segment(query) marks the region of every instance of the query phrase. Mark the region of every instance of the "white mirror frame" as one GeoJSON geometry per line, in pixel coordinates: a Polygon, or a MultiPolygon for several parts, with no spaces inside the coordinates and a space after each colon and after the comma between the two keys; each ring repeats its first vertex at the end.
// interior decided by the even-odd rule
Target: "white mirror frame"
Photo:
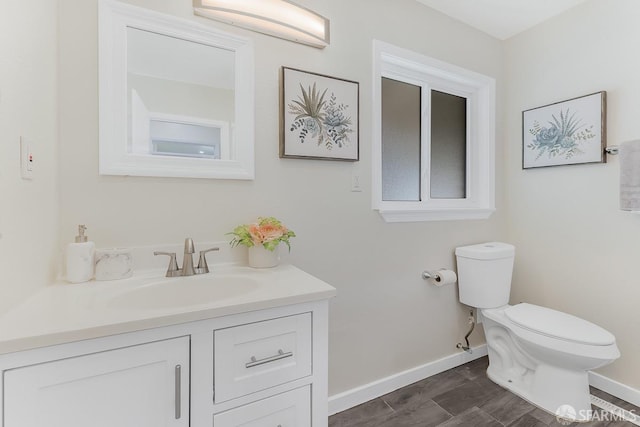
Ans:
{"type": "Polygon", "coordinates": [[[100,0],[99,7],[99,170],[101,175],[122,175],[168,177],[233,179],[254,180],[254,54],[252,40],[223,32],[187,19],[183,19],[111,0],[100,0]],[[210,46],[235,51],[235,117],[233,149],[234,157],[230,160],[159,156],[131,153],[128,149],[127,118],[127,30],[131,27],[210,46]]]}
{"type": "MultiPolygon", "coordinates": [[[[495,211],[495,79],[457,66],[379,41],[374,39],[373,48],[373,95],[372,206],[388,222],[407,222],[453,220],[486,219],[495,211]],[[467,196],[462,199],[431,199],[424,189],[429,188],[430,139],[428,130],[423,128],[421,146],[421,175],[422,201],[385,201],[382,197],[382,87],[381,80],[383,76],[388,78],[464,96],[468,99],[468,127],[466,184],[467,196]]],[[[428,105],[423,103],[421,117],[429,116],[428,105]]]]}

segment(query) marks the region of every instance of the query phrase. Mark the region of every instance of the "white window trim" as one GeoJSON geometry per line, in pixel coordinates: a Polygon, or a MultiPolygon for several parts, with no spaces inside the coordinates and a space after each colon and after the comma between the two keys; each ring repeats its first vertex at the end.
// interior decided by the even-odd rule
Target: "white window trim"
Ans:
{"type": "Polygon", "coordinates": [[[372,204],[386,222],[403,222],[486,219],[495,211],[495,79],[448,63],[379,41],[374,39],[373,49],[374,59],[373,91],[372,204]],[[421,162],[421,201],[382,201],[382,106],[381,99],[382,89],[381,78],[386,77],[423,87],[423,111],[421,162]],[[466,97],[468,101],[467,130],[468,134],[466,183],[467,197],[463,199],[429,199],[430,132],[428,117],[430,97],[424,94],[432,89],[466,97]]]}
{"type": "Polygon", "coordinates": [[[220,155],[221,159],[227,159],[232,158],[235,156],[232,152],[230,138],[230,124],[226,121],[214,120],[196,117],[152,112],[149,116],[149,121],[161,121],[180,124],[201,126],[204,127],[215,128],[220,130],[220,155]]]}

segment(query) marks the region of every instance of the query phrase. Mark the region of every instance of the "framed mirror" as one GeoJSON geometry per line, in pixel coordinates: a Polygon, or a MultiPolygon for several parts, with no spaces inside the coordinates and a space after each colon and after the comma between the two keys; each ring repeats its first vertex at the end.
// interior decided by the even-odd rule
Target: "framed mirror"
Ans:
{"type": "Polygon", "coordinates": [[[250,40],[223,32],[198,23],[111,0],[102,0],[99,5],[99,67],[100,175],[121,175],[230,179],[254,179],[254,76],[253,47],[250,40]]]}

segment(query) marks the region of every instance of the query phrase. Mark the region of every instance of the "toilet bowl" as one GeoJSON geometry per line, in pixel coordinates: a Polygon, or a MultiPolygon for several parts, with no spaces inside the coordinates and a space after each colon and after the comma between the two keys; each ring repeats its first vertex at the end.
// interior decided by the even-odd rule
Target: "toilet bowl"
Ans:
{"type": "Polygon", "coordinates": [[[620,356],[614,337],[610,332],[590,322],[562,312],[527,303],[508,305],[515,247],[502,243],[489,243],[458,248],[456,252],[458,263],[460,301],[466,304],[479,309],[485,333],[489,357],[488,378],[539,407],[553,414],[562,413],[572,419],[578,421],[588,421],[591,413],[588,371],[609,364],[620,356]]]}
{"type": "Polygon", "coordinates": [[[562,407],[569,405],[575,411],[575,421],[588,421],[591,407],[588,377],[588,371],[609,364],[620,356],[614,336],[598,326],[570,315],[543,307],[523,303],[513,306],[507,306],[496,309],[485,309],[481,310],[491,366],[487,370],[488,378],[534,404],[554,414],[562,407]],[[525,326],[520,322],[516,323],[510,315],[510,314],[524,312],[532,317],[522,317],[528,322],[525,326]],[[547,323],[539,317],[545,315],[559,322],[547,323]]]}

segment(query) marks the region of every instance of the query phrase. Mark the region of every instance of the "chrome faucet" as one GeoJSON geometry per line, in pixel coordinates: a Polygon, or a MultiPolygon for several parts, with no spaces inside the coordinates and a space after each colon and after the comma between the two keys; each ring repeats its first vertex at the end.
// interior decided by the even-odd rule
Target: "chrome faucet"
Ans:
{"type": "Polygon", "coordinates": [[[162,252],[156,251],[153,255],[166,255],[170,257],[169,265],[165,276],[170,277],[189,276],[210,273],[205,254],[212,251],[219,251],[218,247],[211,248],[206,250],[200,251],[199,261],[197,267],[194,267],[193,262],[193,255],[195,252],[195,246],[193,240],[190,238],[185,238],[184,249],[183,267],[179,269],[176,259],[176,252],[162,252]]]}
{"type": "Polygon", "coordinates": [[[193,254],[195,251],[193,240],[190,238],[186,238],[184,245],[184,251],[182,271],[181,276],[191,276],[195,274],[193,263],[193,254]]]}

